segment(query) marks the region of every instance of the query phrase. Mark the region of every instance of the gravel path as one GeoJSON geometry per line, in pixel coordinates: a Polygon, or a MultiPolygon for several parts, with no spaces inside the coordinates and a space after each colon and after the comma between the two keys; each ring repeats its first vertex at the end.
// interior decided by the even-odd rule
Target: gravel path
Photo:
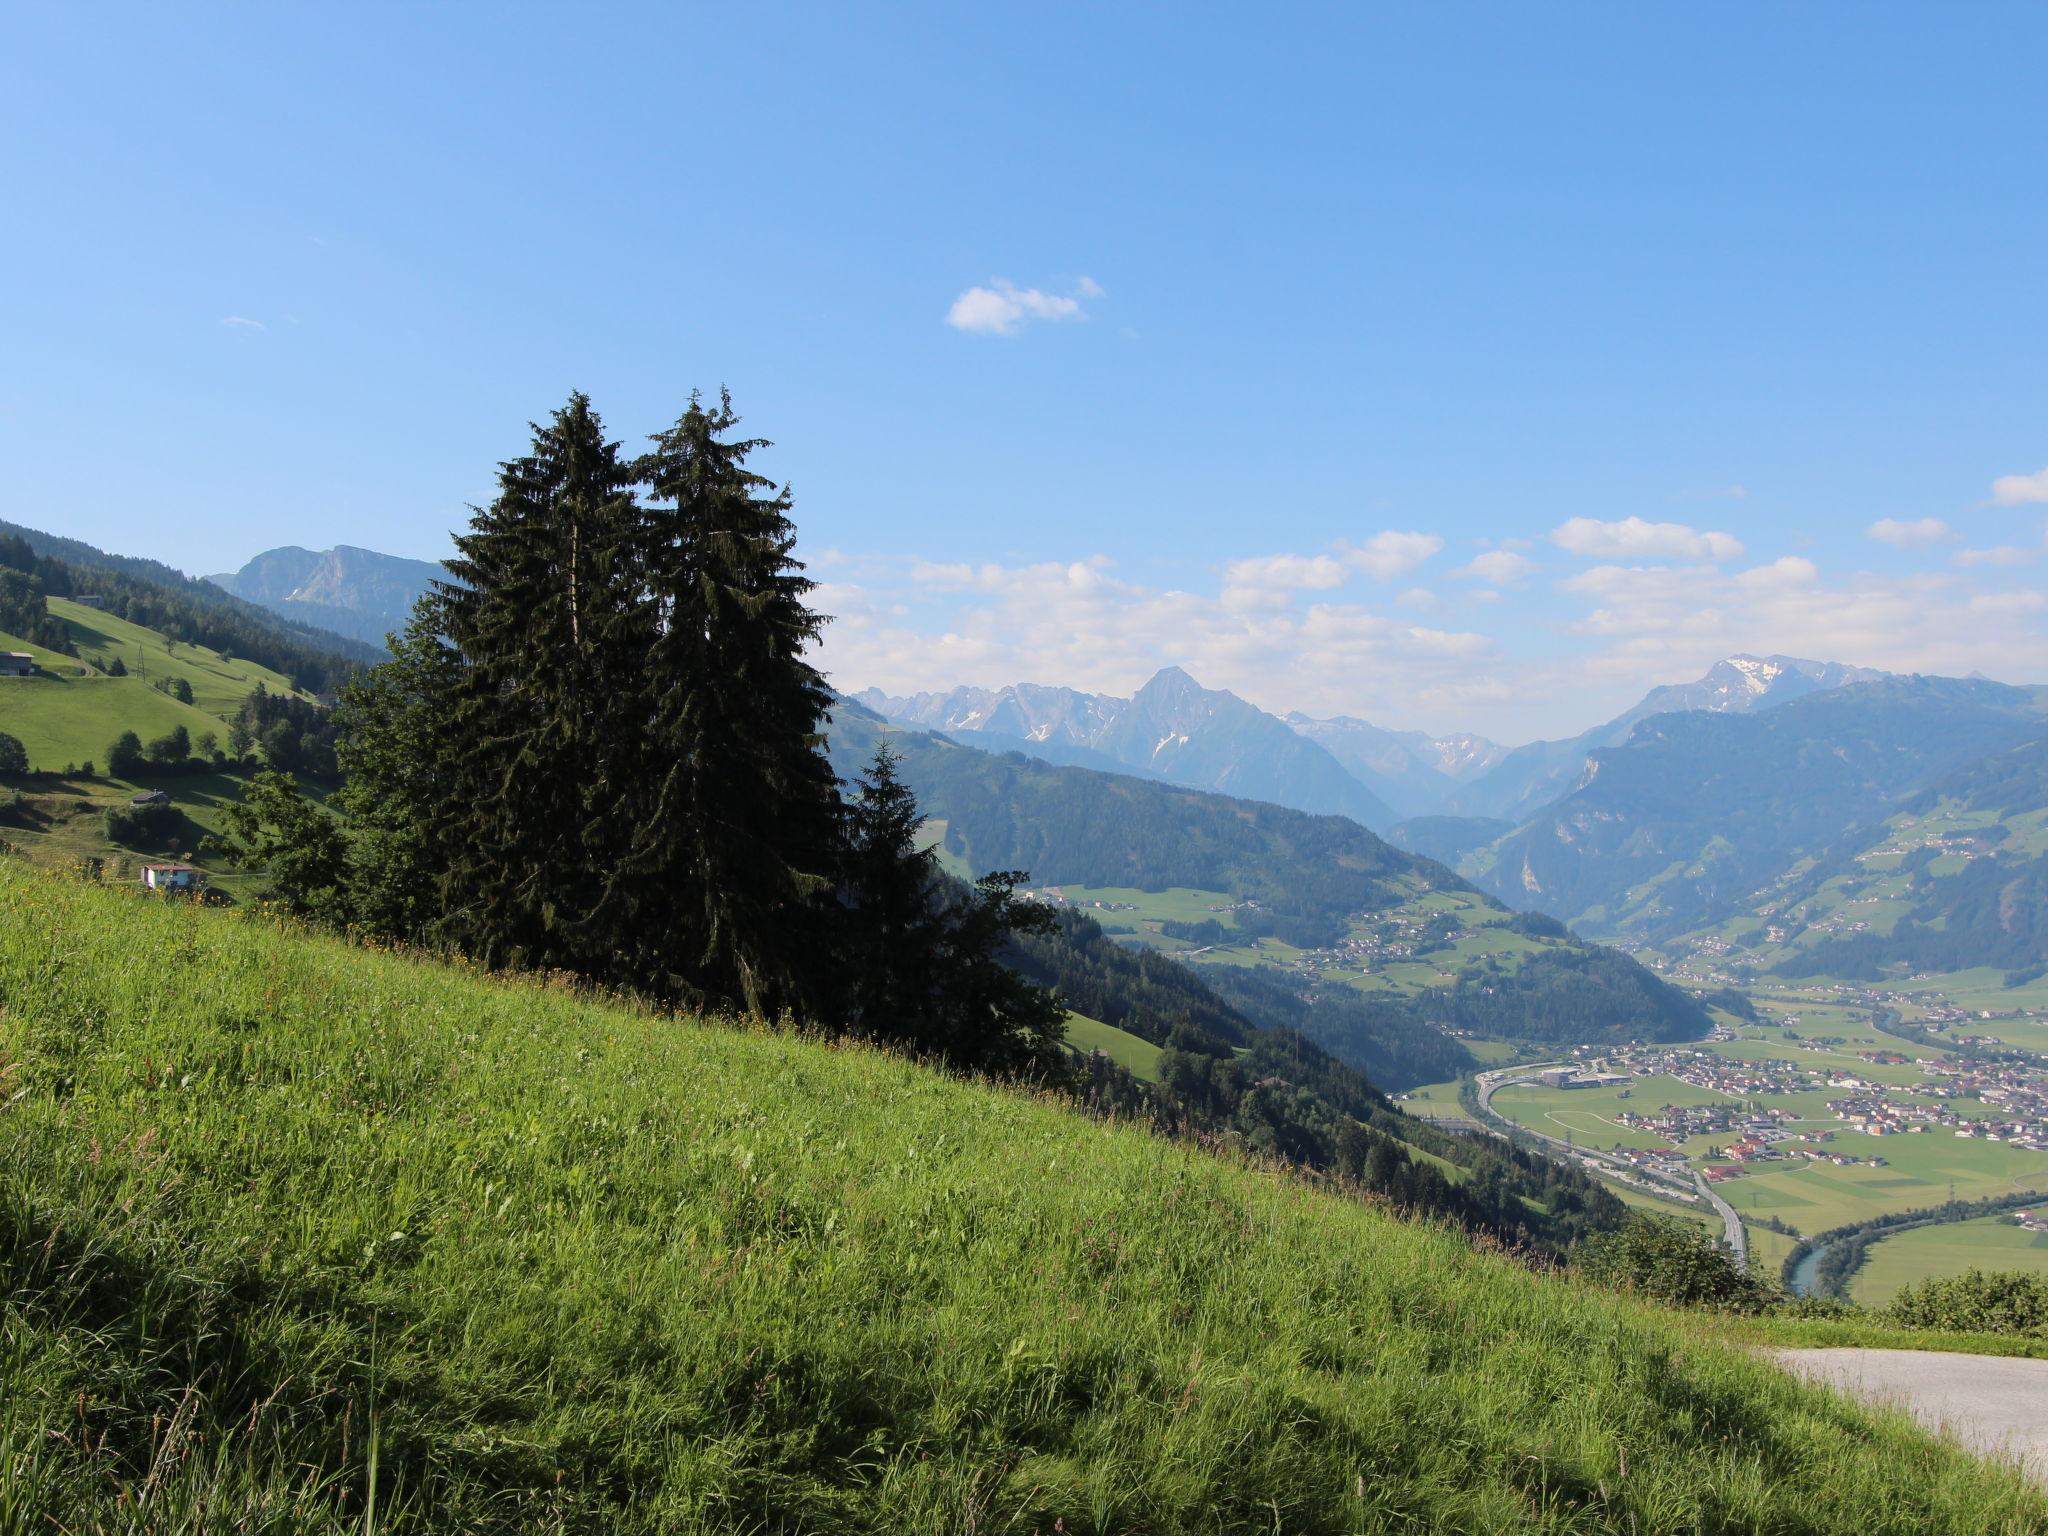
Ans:
{"type": "Polygon", "coordinates": [[[1911,1350],[1833,1348],[1771,1350],[1775,1359],[1808,1380],[1836,1387],[1863,1400],[1902,1407],[1927,1427],[1946,1433],[1973,1450],[1996,1457],[2016,1456],[2033,1480],[2048,1485],[2048,1361],[1911,1350]]]}

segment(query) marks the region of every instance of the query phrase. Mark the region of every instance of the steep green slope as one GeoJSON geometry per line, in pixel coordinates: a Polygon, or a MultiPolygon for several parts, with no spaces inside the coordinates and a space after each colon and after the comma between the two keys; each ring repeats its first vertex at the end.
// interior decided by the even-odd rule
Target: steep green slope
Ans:
{"type": "Polygon", "coordinates": [[[0,865],[0,1283],[9,1329],[0,1364],[0,1492],[10,1529],[687,1532],[692,1531],[2012,1531],[2040,1529],[2048,1510],[2017,1478],[1797,1383],[1685,1321],[1548,1277],[1304,1184],[866,1051],[697,1025],[304,935],[264,920],[124,897],[0,865]]]}

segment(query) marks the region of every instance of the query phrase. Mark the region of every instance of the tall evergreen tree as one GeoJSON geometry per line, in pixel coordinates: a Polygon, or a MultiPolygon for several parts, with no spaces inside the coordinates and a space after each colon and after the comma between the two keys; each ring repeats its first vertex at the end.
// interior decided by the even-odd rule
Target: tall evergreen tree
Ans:
{"type": "Polygon", "coordinates": [[[499,495],[477,512],[430,604],[431,621],[460,659],[443,728],[447,820],[434,840],[449,853],[441,893],[446,934],[488,962],[565,967],[618,981],[612,947],[591,925],[592,870],[616,821],[625,747],[635,725],[605,662],[620,630],[620,608],[633,600],[626,570],[633,528],[632,474],[584,394],[578,393],[544,425],[534,425],[531,453],[501,464],[499,495]]]}
{"type": "Polygon", "coordinates": [[[604,910],[640,947],[633,966],[681,996],[771,1014],[787,1009],[821,1018],[829,1000],[829,929],[841,819],[836,780],[822,749],[820,726],[832,695],[804,655],[825,622],[805,601],[814,587],[793,555],[792,496],[746,466],[763,441],[732,436],[739,419],[723,391],[714,407],[697,398],[637,466],[646,491],[632,564],[653,619],[635,709],[643,736],[638,784],[644,791],[629,854],[617,863],[604,894],[604,910]],[[664,924],[641,921],[650,905],[667,911],[664,924]]]}

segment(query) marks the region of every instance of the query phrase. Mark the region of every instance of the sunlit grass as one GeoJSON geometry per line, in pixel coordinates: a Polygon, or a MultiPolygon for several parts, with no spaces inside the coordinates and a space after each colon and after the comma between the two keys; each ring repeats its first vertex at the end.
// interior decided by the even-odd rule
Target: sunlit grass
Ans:
{"type": "Polygon", "coordinates": [[[1047,1532],[2000,1531],[2041,1530],[2048,1515],[2016,1478],[1793,1381],[1682,1320],[1550,1277],[1295,1178],[1243,1167],[1020,1091],[962,1082],[881,1053],[684,1020],[306,934],[255,915],[205,911],[79,886],[0,860],[0,1530],[1047,1532]]]}

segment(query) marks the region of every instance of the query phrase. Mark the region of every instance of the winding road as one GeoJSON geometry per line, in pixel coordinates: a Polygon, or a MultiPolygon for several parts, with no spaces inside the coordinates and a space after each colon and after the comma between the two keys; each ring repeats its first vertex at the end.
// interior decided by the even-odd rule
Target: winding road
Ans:
{"type": "Polygon", "coordinates": [[[1632,1166],[1602,1151],[1576,1146],[1566,1141],[1512,1121],[1492,1108],[1492,1097],[1497,1090],[1519,1084],[1541,1082],[1539,1072],[1568,1063],[1554,1063],[1479,1074],[1475,1079],[1478,1104],[1482,1114],[1513,1131],[1518,1131],[1571,1153],[1624,1169],[1638,1177],[1653,1179],[1681,1188],[1692,1188],[1709,1204],[1724,1223],[1724,1238],[1740,1270],[1748,1267],[1747,1238],[1738,1213],[1712,1188],[1702,1173],[1694,1171],[1690,1187],[1685,1181],[1632,1166]]]}

